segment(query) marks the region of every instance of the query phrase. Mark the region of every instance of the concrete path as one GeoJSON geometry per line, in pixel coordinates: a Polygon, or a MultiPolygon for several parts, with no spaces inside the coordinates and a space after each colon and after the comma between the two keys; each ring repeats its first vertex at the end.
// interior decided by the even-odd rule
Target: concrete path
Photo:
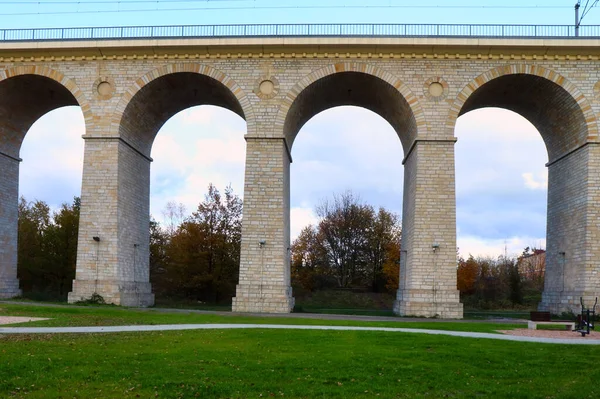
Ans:
{"type": "Polygon", "coordinates": [[[66,333],[107,333],[130,332],[161,331],[202,330],[227,329],[271,329],[294,330],[321,330],[344,331],[377,331],[403,333],[413,333],[473,338],[491,339],[509,341],[577,345],[600,345],[600,340],[594,339],[564,339],[533,337],[529,337],[484,333],[450,331],[404,328],[336,326],[290,325],[255,324],[182,324],[180,325],[146,325],[124,326],[84,327],[6,327],[0,328],[0,334],[43,334],[66,333]]]}

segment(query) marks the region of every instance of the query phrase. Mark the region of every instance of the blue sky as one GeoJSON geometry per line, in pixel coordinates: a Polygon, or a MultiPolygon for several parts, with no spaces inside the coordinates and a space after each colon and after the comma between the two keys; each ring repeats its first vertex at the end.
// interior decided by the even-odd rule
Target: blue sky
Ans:
{"type": "MultiPolygon", "coordinates": [[[[120,1],[68,0],[11,1],[3,0],[1,16],[3,28],[89,26],[151,25],[266,23],[456,23],[473,24],[477,23],[538,24],[573,24],[575,0],[536,0],[532,1],[506,0],[477,1],[473,0],[424,0],[420,1],[384,0],[374,0],[367,2],[363,0],[282,0],[274,1],[252,0],[192,0],[182,1],[162,0],[156,1],[124,0],[120,1]],[[508,8],[516,6],[522,8],[508,8]]],[[[600,24],[600,13],[593,9],[587,16],[584,22],[588,24],[600,24]]]]}
{"type": "MultiPolygon", "coordinates": [[[[365,3],[356,1],[303,1],[302,7],[314,5],[321,8],[291,8],[269,9],[264,7],[293,7],[298,1],[200,1],[148,3],[81,1],[77,4],[45,4],[53,1],[26,2],[1,1],[0,21],[3,28],[259,23],[365,23],[453,23],[572,24],[574,1],[423,1],[416,3],[422,8],[405,8],[415,2],[386,0],[370,2],[372,8],[352,8],[365,3]],[[138,10],[143,8],[198,9],[183,11],[100,13],[82,13],[91,10],[113,10],[117,8],[138,10]],[[559,8],[489,8],[501,5],[563,7],[559,8]],[[486,8],[455,7],[483,4],[486,8]],[[349,6],[344,8],[322,8],[335,5],[349,6]],[[437,4],[452,8],[434,8],[437,4]]],[[[526,246],[545,247],[547,156],[541,137],[526,120],[508,111],[489,109],[471,112],[459,119],[456,131],[457,213],[458,244],[462,255],[500,255],[507,248],[509,253],[517,254],[526,246]]],[[[366,202],[400,213],[402,208],[402,146],[390,125],[371,111],[352,107],[340,107],[318,114],[305,125],[294,144],[291,174],[292,235],[296,235],[303,226],[316,220],[313,209],[320,200],[334,193],[352,189],[366,202]]],[[[245,151],[245,121],[227,110],[204,106],[183,111],[168,121],[159,134],[152,149],[151,210],[156,219],[162,219],[161,211],[168,201],[182,202],[191,213],[203,197],[209,181],[221,188],[230,183],[238,194],[242,195],[245,151]]],[[[80,110],[72,107],[54,111],[44,116],[32,127],[23,144],[20,186],[20,193],[28,199],[41,199],[56,207],[80,193],[83,144],[83,120],[80,110]]],[[[600,24],[600,9],[592,9],[585,19],[585,24],[600,24]]]]}

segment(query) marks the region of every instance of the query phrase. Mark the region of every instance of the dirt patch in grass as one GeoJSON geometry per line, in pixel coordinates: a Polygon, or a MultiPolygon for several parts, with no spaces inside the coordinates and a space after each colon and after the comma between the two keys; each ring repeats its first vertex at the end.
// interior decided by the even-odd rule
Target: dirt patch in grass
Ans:
{"type": "Polygon", "coordinates": [[[36,321],[48,320],[48,318],[25,317],[4,316],[0,316],[0,325],[23,323],[29,322],[36,321]]]}
{"type": "Polygon", "coordinates": [[[590,335],[585,337],[582,336],[581,333],[575,331],[559,330],[543,330],[521,329],[514,329],[512,330],[498,330],[503,334],[519,336],[536,337],[548,338],[567,339],[600,339],[600,332],[594,331],[590,331],[590,335]]]}

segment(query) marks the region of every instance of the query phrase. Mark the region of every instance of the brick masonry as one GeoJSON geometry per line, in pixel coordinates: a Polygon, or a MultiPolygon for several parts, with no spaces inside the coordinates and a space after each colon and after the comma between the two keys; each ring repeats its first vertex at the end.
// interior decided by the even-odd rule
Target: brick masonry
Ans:
{"type": "Polygon", "coordinates": [[[289,169],[293,142],[303,124],[320,111],[338,105],[359,105],[380,114],[394,127],[404,147],[405,178],[401,278],[395,309],[398,314],[460,318],[463,314],[456,287],[456,227],[454,157],[454,125],[459,115],[478,108],[500,105],[526,116],[539,130],[549,151],[548,240],[546,287],[540,308],[557,312],[574,309],[580,296],[591,298],[600,294],[599,194],[600,158],[597,117],[600,107],[600,47],[578,42],[477,40],[391,39],[312,39],[307,39],[139,41],[18,44],[0,46],[0,214],[0,298],[18,295],[16,270],[18,159],[20,144],[31,124],[46,112],[64,105],[80,104],[86,124],[81,216],[76,278],[70,302],[99,293],[112,303],[134,306],[153,305],[148,269],[149,182],[152,144],[162,124],[179,111],[194,105],[211,104],[228,108],[247,120],[247,149],[240,279],[233,305],[235,311],[289,312],[293,308],[289,264],[289,169]]]}

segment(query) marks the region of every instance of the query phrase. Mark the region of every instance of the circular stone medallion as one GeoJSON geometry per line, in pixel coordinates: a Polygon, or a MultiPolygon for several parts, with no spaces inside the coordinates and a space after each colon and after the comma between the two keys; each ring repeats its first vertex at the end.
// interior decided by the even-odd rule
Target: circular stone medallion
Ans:
{"type": "Polygon", "coordinates": [[[449,89],[447,82],[443,78],[439,77],[432,77],[424,82],[423,91],[426,98],[431,101],[438,102],[444,100],[448,94],[449,89]]]}
{"type": "Polygon", "coordinates": [[[273,98],[278,94],[279,90],[279,83],[277,79],[273,76],[265,75],[255,81],[256,82],[253,91],[259,98],[263,100],[267,100],[273,98]]]}
{"type": "Polygon", "coordinates": [[[112,92],[112,87],[110,83],[105,81],[100,83],[99,83],[97,87],[97,92],[102,96],[106,96],[111,94],[112,92]]]}
{"type": "Polygon", "coordinates": [[[107,76],[100,76],[95,80],[93,87],[93,93],[97,99],[98,98],[102,100],[106,100],[111,99],[115,91],[115,84],[113,79],[107,76]]]}
{"type": "Polygon", "coordinates": [[[274,83],[270,80],[263,80],[259,85],[259,90],[263,95],[268,96],[272,95],[275,89],[275,87],[274,83]]]}
{"type": "Polygon", "coordinates": [[[429,89],[429,94],[433,97],[439,97],[443,95],[444,93],[444,89],[442,85],[438,82],[434,82],[429,85],[428,91],[429,89]]]}

